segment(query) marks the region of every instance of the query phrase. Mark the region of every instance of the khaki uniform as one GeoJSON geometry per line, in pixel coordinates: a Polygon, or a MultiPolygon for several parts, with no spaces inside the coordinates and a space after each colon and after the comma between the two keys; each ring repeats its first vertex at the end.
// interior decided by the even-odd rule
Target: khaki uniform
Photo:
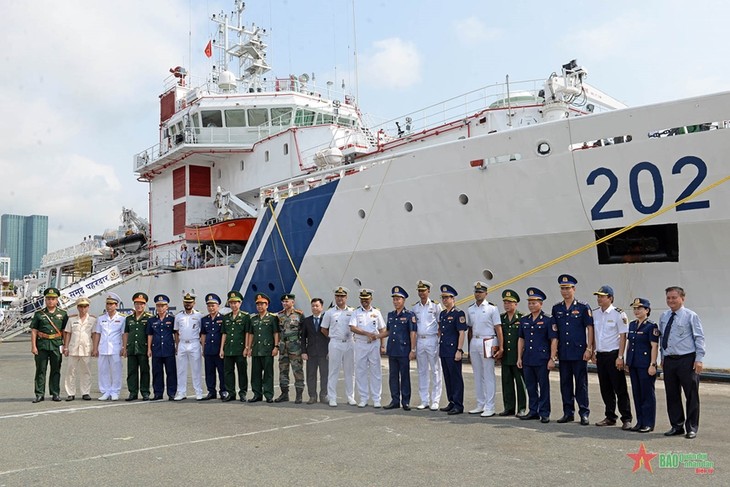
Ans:
{"type": "Polygon", "coordinates": [[[80,390],[82,395],[89,395],[91,391],[91,376],[89,364],[93,346],[91,334],[96,324],[96,317],[89,315],[82,321],[78,315],[72,315],[69,319],[64,332],[70,334],[67,350],[68,350],[69,365],[66,371],[64,383],[64,387],[68,396],[76,396],[77,370],[80,390]]]}

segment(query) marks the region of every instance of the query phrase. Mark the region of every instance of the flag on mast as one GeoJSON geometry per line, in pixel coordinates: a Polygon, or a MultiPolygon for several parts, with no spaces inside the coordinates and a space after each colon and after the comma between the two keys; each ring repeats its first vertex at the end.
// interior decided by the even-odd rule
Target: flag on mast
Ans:
{"type": "Polygon", "coordinates": [[[212,40],[209,40],[209,41],[204,50],[206,57],[211,58],[213,54],[212,49],[212,40]]]}

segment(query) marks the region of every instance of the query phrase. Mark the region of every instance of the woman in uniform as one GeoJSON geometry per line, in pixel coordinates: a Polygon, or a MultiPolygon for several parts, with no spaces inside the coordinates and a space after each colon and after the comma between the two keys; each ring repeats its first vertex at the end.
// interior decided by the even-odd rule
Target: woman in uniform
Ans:
{"type": "Polygon", "coordinates": [[[630,430],[645,433],[653,431],[655,424],[656,408],[655,384],[657,373],[658,342],[660,334],[657,324],[648,319],[651,311],[650,302],[643,298],[635,298],[631,305],[636,319],[629,324],[626,364],[629,369],[633,396],[636,412],[637,423],[630,430]]]}

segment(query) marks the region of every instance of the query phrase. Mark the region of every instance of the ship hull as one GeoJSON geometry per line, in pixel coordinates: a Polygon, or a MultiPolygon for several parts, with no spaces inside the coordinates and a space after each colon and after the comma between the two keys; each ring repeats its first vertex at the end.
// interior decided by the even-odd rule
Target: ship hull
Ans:
{"type": "Polygon", "coordinates": [[[730,204],[730,185],[722,182],[730,172],[727,156],[730,146],[725,118],[730,111],[730,93],[721,94],[559,121],[497,133],[377,154],[381,164],[282,201],[261,213],[238,265],[157,275],[139,275],[114,289],[125,297],[138,290],[180,297],[183,291],[224,293],[231,288],[243,291],[245,309],[253,310],[253,293],[264,292],[273,297],[272,310],[280,293],[295,292],[299,307],[306,308],[308,298],[318,296],[330,301],[332,288],[339,286],[374,288],[376,305],[389,309],[389,289],[396,284],[414,292],[418,279],[454,285],[465,304],[474,281],[492,275],[490,300],[498,303],[501,290],[507,286],[522,294],[529,285],[546,290],[550,304],[560,299],[556,276],[566,272],[578,277],[577,298],[596,305],[592,293],[606,283],[616,289],[616,306],[626,307],[637,295],[651,300],[654,320],[665,309],[664,288],[677,284],[687,291],[686,305],[701,316],[707,338],[706,367],[729,368],[730,356],[721,352],[730,342],[730,333],[723,324],[730,311],[723,284],[730,273],[730,224],[726,212],[730,204]],[[654,226],[671,235],[667,257],[652,255],[649,248],[641,256],[602,262],[596,235],[638,223],[639,227],[654,226]],[[662,130],[714,122],[715,129],[657,137],[662,130]],[[679,198],[715,183],[721,183],[680,208],[671,207],[679,198]],[[631,141],[583,149],[591,141],[624,139],[631,141]],[[515,282],[511,279],[532,272],[515,282]]]}

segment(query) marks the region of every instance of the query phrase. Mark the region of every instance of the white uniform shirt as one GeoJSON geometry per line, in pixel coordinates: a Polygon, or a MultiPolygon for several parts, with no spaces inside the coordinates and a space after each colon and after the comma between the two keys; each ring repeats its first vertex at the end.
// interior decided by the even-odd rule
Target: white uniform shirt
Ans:
{"type": "Polygon", "coordinates": [[[326,310],[322,319],[321,328],[328,329],[330,339],[345,341],[351,340],[352,336],[352,333],[349,327],[350,322],[354,313],[353,308],[347,306],[343,309],[337,308],[336,306],[326,310]]]}
{"type": "MultiPolygon", "coordinates": [[[[371,307],[366,311],[361,305],[353,313],[350,321],[349,326],[354,327],[369,333],[377,333],[386,327],[384,320],[381,313],[378,309],[371,307]]],[[[371,340],[367,337],[362,335],[354,334],[355,341],[362,342],[368,342],[371,340]]]]}
{"type": "Polygon", "coordinates": [[[174,322],[174,330],[178,332],[180,341],[188,341],[199,340],[200,336],[202,314],[194,310],[189,314],[184,311],[184,310],[176,314],[174,322]]]}
{"type": "Polygon", "coordinates": [[[68,317],[70,318],[64,331],[71,334],[68,344],[69,355],[76,356],[87,357],[91,355],[92,347],[92,339],[91,335],[95,328],[97,319],[93,316],[89,315],[82,321],[78,315],[68,317]]]}
{"type": "Polygon", "coordinates": [[[604,312],[600,307],[592,311],[593,316],[596,345],[596,352],[610,352],[615,350],[619,350],[620,340],[619,335],[628,333],[628,320],[626,315],[623,311],[616,308],[611,304],[604,312]]]}
{"type": "Polygon", "coordinates": [[[499,309],[485,300],[479,306],[475,303],[469,306],[466,313],[467,321],[467,326],[472,329],[472,337],[481,338],[487,338],[496,337],[495,326],[501,326],[501,319],[499,309]]]}
{"type": "Polygon", "coordinates": [[[125,318],[116,312],[113,317],[109,317],[108,313],[104,313],[97,321],[93,332],[100,334],[98,349],[100,355],[117,355],[121,352],[122,344],[122,335],[124,331],[125,323],[125,318]]]}
{"type": "Polygon", "coordinates": [[[438,332],[438,318],[443,308],[441,304],[434,302],[429,298],[425,304],[422,304],[420,300],[412,307],[412,311],[416,314],[417,320],[417,333],[419,337],[426,336],[436,336],[438,332]]]}

